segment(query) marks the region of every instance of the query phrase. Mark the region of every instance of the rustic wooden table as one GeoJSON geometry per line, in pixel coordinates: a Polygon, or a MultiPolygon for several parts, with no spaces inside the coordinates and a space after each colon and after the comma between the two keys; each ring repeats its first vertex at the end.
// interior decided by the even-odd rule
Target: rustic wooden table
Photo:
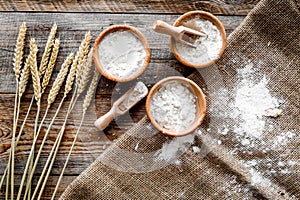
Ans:
{"type": "MultiPolygon", "coordinates": [[[[150,86],[159,80],[167,76],[181,74],[186,77],[194,70],[183,66],[177,61],[170,51],[168,44],[168,37],[151,31],[153,21],[159,19],[173,23],[177,17],[188,11],[195,10],[204,10],[217,15],[224,25],[228,36],[241,22],[251,9],[257,4],[259,0],[201,0],[197,1],[185,0],[179,0],[165,1],[161,0],[147,1],[112,0],[114,1],[96,0],[71,1],[63,0],[59,1],[19,0],[0,0],[0,83],[0,177],[2,175],[8,160],[11,139],[14,102],[15,82],[12,63],[14,47],[18,32],[18,28],[23,21],[27,22],[28,32],[27,41],[32,37],[36,38],[40,49],[44,48],[52,23],[58,23],[58,36],[61,40],[61,48],[52,81],[56,75],[66,55],[71,52],[75,52],[86,32],[91,31],[94,40],[102,30],[113,24],[128,24],[136,27],[147,37],[151,48],[151,61],[147,70],[139,79],[150,86]]],[[[109,110],[113,97],[121,93],[123,88],[127,88],[128,84],[116,84],[101,76],[95,99],[85,120],[78,140],[59,190],[58,195],[85,169],[121,134],[145,114],[144,102],[140,103],[130,111],[128,115],[114,122],[103,132],[98,131],[93,125],[94,120],[109,110]]],[[[44,199],[49,199],[52,193],[78,124],[81,112],[75,109],[71,116],[55,163],[44,194],[44,199]]],[[[36,107],[33,108],[16,152],[16,178],[15,182],[17,191],[24,166],[31,145],[36,107]]],[[[50,151],[63,120],[65,112],[61,112],[57,120],[41,156],[41,163],[36,172],[36,176],[41,172],[41,167],[50,151]]],[[[22,101],[20,120],[24,119],[33,92],[31,84],[22,101]]],[[[54,113],[51,109],[45,124],[44,133],[54,113]]],[[[3,188],[0,192],[0,199],[4,199],[3,188]]],[[[62,110],[66,110],[69,103],[65,103],[62,110]]],[[[43,96],[45,101],[49,88],[43,96]]],[[[37,57],[41,59],[41,51],[37,57]]],[[[25,50],[28,52],[28,45],[25,50]]],[[[57,107],[57,102],[53,107],[57,107]]],[[[41,110],[44,112],[45,106],[41,110]]]]}

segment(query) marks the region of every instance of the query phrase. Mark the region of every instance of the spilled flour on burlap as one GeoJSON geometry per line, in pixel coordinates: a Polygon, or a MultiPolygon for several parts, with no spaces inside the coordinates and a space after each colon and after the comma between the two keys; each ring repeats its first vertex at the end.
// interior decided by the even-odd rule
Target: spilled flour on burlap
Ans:
{"type": "MultiPolygon", "coordinates": [[[[264,115],[268,109],[276,108],[280,105],[277,99],[271,96],[268,87],[267,89],[268,80],[265,76],[256,84],[252,79],[254,72],[253,67],[253,63],[250,63],[243,68],[236,71],[237,72],[239,80],[237,84],[237,88],[235,98],[234,107],[236,108],[232,114],[232,117],[241,119],[243,121],[234,127],[234,132],[241,135],[245,134],[246,136],[258,138],[262,137],[262,133],[265,127],[265,122],[264,115]]],[[[250,141],[246,140],[241,141],[243,145],[248,145],[250,141]]]]}
{"type": "MultiPolygon", "coordinates": [[[[206,134],[210,134],[216,142],[212,142],[217,146],[228,145],[230,142],[229,153],[233,155],[246,155],[246,157],[254,155],[265,154],[272,152],[284,152],[285,146],[296,140],[298,136],[296,130],[287,130],[276,125],[276,120],[280,120],[281,115],[284,115],[285,102],[279,98],[274,96],[277,95],[269,90],[269,79],[267,75],[260,72],[260,63],[254,65],[252,61],[247,60],[242,68],[237,70],[237,79],[235,88],[231,90],[225,87],[221,87],[213,91],[209,94],[212,104],[208,107],[211,127],[204,129],[200,127],[195,133],[182,137],[177,137],[163,144],[162,148],[155,155],[155,160],[164,161],[172,164],[181,165],[180,157],[188,148],[196,155],[202,158],[206,156],[209,152],[205,152],[205,145],[197,146],[195,142],[195,137],[201,134],[201,130],[204,130],[206,134]]],[[[284,159],[284,153],[279,156],[275,157],[259,157],[253,156],[253,160],[240,160],[243,165],[249,170],[250,178],[250,183],[253,187],[258,184],[268,185],[272,183],[266,178],[274,174],[279,175],[294,173],[300,164],[296,159],[284,159]]],[[[241,188],[236,189],[241,191],[241,188]]]]}
{"type": "Polygon", "coordinates": [[[188,135],[179,137],[175,137],[170,141],[167,142],[163,144],[162,148],[155,154],[155,159],[158,161],[163,161],[167,162],[171,164],[175,164],[180,165],[179,156],[187,150],[194,142],[195,138],[195,134],[190,134],[188,135]]]}

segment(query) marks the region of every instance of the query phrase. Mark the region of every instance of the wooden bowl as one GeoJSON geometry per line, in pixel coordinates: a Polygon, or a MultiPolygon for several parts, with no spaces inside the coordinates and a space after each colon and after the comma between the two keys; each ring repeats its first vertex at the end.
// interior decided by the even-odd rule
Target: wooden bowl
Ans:
{"type": "Polygon", "coordinates": [[[93,52],[93,56],[96,67],[101,74],[107,78],[113,81],[118,82],[127,82],[135,79],[143,73],[147,67],[150,61],[150,47],[148,42],[144,35],[134,27],[126,25],[113,25],[102,31],[96,40],[94,44],[93,52]],[[136,74],[130,77],[126,78],[115,77],[107,73],[101,64],[99,54],[98,49],[100,43],[108,34],[119,31],[129,31],[135,35],[142,43],[145,49],[146,53],[146,55],[143,66],[141,68],[136,74]]]}
{"type": "Polygon", "coordinates": [[[202,68],[207,67],[217,62],[217,61],[222,55],[225,49],[226,43],[226,33],[224,28],[221,22],[213,15],[207,12],[203,11],[191,11],[184,14],[177,19],[173,25],[173,26],[177,26],[176,27],[181,25],[186,21],[193,19],[197,16],[199,16],[203,19],[211,21],[217,27],[221,34],[222,40],[222,46],[218,54],[218,58],[205,63],[202,63],[198,64],[192,63],[182,58],[178,52],[176,48],[176,42],[171,36],[170,39],[170,46],[171,50],[178,61],[187,66],[195,68],[202,68]]]}
{"type": "Polygon", "coordinates": [[[164,79],[155,84],[150,91],[147,97],[146,104],[146,113],[152,124],[155,128],[164,134],[171,136],[181,136],[186,135],[192,132],[203,122],[206,112],[206,103],[205,96],[199,86],[195,83],[189,79],[182,77],[177,76],[173,76],[164,79]],[[150,103],[155,92],[164,84],[171,81],[178,81],[183,83],[187,85],[197,98],[196,101],[196,113],[195,118],[193,123],[188,129],[183,132],[175,132],[168,129],[164,128],[158,124],[152,116],[150,109],[150,103]]]}

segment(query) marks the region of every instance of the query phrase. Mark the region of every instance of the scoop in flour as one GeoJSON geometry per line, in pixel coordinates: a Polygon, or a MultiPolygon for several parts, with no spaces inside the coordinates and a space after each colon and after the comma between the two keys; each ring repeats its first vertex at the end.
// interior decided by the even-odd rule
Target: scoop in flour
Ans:
{"type": "Polygon", "coordinates": [[[116,119],[116,117],[124,114],[141,100],[148,94],[148,89],[145,84],[141,82],[137,82],[135,86],[130,89],[122,96],[116,101],[113,103],[112,107],[109,112],[108,112],[104,115],[95,121],[94,125],[100,130],[104,130],[115,117],[116,119]]]}

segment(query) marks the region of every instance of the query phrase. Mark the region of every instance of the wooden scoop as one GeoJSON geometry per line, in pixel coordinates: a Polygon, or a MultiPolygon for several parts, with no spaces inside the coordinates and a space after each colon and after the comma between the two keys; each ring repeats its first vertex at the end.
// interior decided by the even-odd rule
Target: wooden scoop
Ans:
{"type": "Polygon", "coordinates": [[[135,86],[130,89],[122,96],[116,101],[113,103],[112,107],[109,112],[108,112],[104,115],[96,120],[94,124],[99,130],[104,130],[109,124],[112,120],[118,116],[125,114],[128,110],[138,103],[141,100],[148,94],[148,89],[145,85],[145,84],[141,82],[137,82],[135,86]]]}
{"type": "Polygon", "coordinates": [[[197,48],[191,40],[192,36],[196,36],[200,37],[207,36],[204,32],[195,30],[184,26],[177,26],[179,27],[172,26],[165,22],[160,20],[158,20],[153,23],[153,30],[159,33],[161,33],[166,34],[171,36],[177,41],[184,44],[194,48],[197,48]]]}

